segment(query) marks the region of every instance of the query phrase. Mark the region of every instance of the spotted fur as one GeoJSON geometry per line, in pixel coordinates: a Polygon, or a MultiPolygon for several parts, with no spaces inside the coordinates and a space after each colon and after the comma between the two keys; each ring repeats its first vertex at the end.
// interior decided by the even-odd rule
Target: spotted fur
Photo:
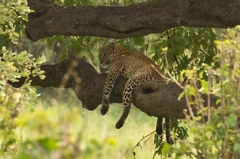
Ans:
{"type": "MultiPolygon", "coordinates": [[[[149,81],[155,81],[165,85],[166,81],[159,68],[159,67],[146,56],[139,52],[125,48],[125,47],[117,45],[114,43],[110,43],[109,45],[99,48],[99,58],[101,70],[108,69],[108,74],[105,83],[103,91],[102,100],[101,114],[104,115],[107,113],[109,106],[109,99],[111,92],[114,88],[115,80],[121,75],[129,79],[128,80],[125,85],[122,99],[124,107],[123,113],[118,121],[115,126],[118,129],[122,127],[129,113],[132,99],[132,93],[135,87],[144,82],[149,81]]],[[[163,119],[159,118],[157,124],[156,130],[158,134],[162,134],[162,120],[163,119]]]]}

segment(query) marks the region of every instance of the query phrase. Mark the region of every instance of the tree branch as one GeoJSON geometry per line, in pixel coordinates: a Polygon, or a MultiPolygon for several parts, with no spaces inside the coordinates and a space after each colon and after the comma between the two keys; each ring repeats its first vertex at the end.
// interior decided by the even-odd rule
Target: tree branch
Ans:
{"type": "MultiPolygon", "coordinates": [[[[52,65],[44,65],[40,68],[45,71],[46,78],[42,80],[37,77],[30,77],[33,86],[52,87],[72,88],[76,95],[82,102],[83,107],[89,110],[93,110],[97,108],[101,103],[102,93],[106,77],[106,74],[98,74],[96,70],[87,62],[74,57],[72,57],[66,60],[65,60],[58,64],[52,65]]],[[[186,102],[184,98],[182,100],[178,100],[178,96],[183,90],[178,86],[174,83],[170,83],[162,86],[155,82],[146,82],[136,87],[133,93],[133,104],[142,111],[146,113],[151,116],[160,117],[176,118],[179,119],[185,118],[184,110],[188,110],[186,102]]],[[[127,80],[123,77],[120,77],[116,82],[115,86],[110,98],[110,103],[122,103],[122,94],[124,86],[127,80]]],[[[214,106],[217,98],[212,95],[211,102],[214,106]]],[[[13,84],[13,86],[18,87],[22,85],[22,82],[13,84]]],[[[193,113],[196,114],[197,110],[193,108],[193,113]]],[[[207,97],[204,97],[205,102],[207,101],[207,97]]]]}
{"type": "Polygon", "coordinates": [[[146,35],[152,33],[157,33],[162,32],[170,28],[180,26],[207,27],[218,27],[222,28],[233,27],[240,23],[240,0],[168,0],[158,0],[121,7],[93,6],[59,6],[49,0],[28,0],[28,6],[36,12],[29,14],[29,20],[26,24],[26,34],[30,40],[36,41],[42,38],[49,37],[54,35],[81,36],[95,36],[111,38],[120,38],[140,36],[146,35]]]}

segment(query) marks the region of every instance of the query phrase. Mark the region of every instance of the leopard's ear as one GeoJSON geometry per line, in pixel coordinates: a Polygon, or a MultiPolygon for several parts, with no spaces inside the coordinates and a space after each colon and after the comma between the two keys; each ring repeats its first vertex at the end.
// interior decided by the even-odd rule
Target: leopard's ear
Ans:
{"type": "Polygon", "coordinates": [[[112,42],[108,44],[108,48],[109,47],[114,50],[115,48],[115,44],[116,46],[115,42],[112,42]]]}

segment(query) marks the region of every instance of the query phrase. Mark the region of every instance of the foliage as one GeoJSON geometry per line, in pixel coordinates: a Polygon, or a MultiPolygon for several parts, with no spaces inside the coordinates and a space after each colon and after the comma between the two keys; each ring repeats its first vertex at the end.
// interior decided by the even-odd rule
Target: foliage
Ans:
{"type": "MultiPolygon", "coordinates": [[[[3,0],[0,4],[0,49],[0,148],[0,156],[5,158],[106,158],[108,153],[109,158],[128,158],[131,153],[130,149],[134,147],[133,153],[136,158],[143,157],[142,153],[146,151],[145,143],[150,143],[151,157],[160,155],[164,158],[170,157],[181,158],[240,158],[239,113],[240,98],[239,93],[240,68],[239,27],[233,29],[223,30],[207,28],[176,27],[162,33],[140,37],[121,39],[108,39],[96,37],[76,37],[56,36],[43,40],[35,47],[22,36],[24,28],[24,21],[27,21],[27,14],[32,11],[27,7],[27,0],[3,0]],[[31,87],[31,81],[27,80],[30,75],[44,78],[43,73],[38,67],[45,61],[44,55],[39,57],[39,52],[48,53],[48,62],[58,62],[67,58],[72,54],[88,61],[97,67],[98,62],[97,55],[97,48],[110,42],[114,41],[129,48],[139,50],[153,59],[170,78],[179,81],[186,79],[186,84],[180,97],[187,99],[189,109],[193,106],[199,110],[197,117],[189,114],[185,120],[171,120],[171,137],[175,142],[171,145],[166,143],[165,136],[159,136],[153,133],[146,135],[155,127],[152,121],[150,126],[142,124],[149,119],[136,114],[129,117],[130,126],[133,130],[119,130],[116,136],[112,135],[115,131],[111,132],[109,124],[114,125],[112,118],[116,118],[115,108],[111,113],[109,122],[100,120],[98,115],[93,116],[93,112],[87,117],[88,113],[75,107],[68,107],[64,104],[58,104],[60,99],[56,99],[56,90],[39,98],[35,88],[31,87]],[[202,104],[202,94],[207,96],[216,95],[220,97],[217,102],[220,106],[216,109],[211,109],[212,103],[202,104]],[[21,88],[14,88],[10,84],[19,80],[20,76],[26,80],[21,88]],[[138,141],[131,141],[130,136],[138,136],[139,134],[144,137],[138,141]],[[90,125],[94,126],[89,130],[85,129],[90,125]],[[138,152],[139,148],[143,149],[143,152],[138,152]],[[52,48],[54,53],[49,54],[52,48]],[[111,153],[114,149],[118,151],[111,153]]],[[[119,6],[142,2],[142,0],[133,0],[129,1],[123,0],[100,1],[90,0],[55,0],[58,4],[67,6],[80,5],[102,5],[119,6]]],[[[74,95],[69,92],[61,99],[72,99],[74,95]]],[[[67,105],[77,105],[69,100],[67,105]]]]}
{"type": "Polygon", "coordinates": [[[33,113],[26,112],[22,113],[15,119],[15,123],[19,129],[20,143],[21,149],[18,154],[17,158],[63,158],[76,158],[80,153],[80,145],[81,131],[79,123],[81,123],[81,118],[79,113],[79,109],[75,107],[76,108],[69,109],[66,107],[54,107],[50,108],[44,107],[46,108],[35,108],[33,113]]]}
{"type": "Polygon", "coordinates": [[[16,116],[18,116],[21,111],[31,113],[37,101],[37,96],[36,92],[34,88],[30,86],[31,81],[27,80],[30,75],[34,76],[38,76],[43,79],[44,78],[43,71],[39,67],[45,59],[44,57],[41,57],[35,60],[36,59],[31,58],[31,54],[30,54],[25,51],[19,53],[8,51],[4,46],[0,52],[1,55],[0,60],[0,110],[1,140],[1,151],[0,155],[6,156],[2,153],[6,151],[10,153],[10,156],[19,151],[18,145],[20,141],[16,134],[15,130],[18,126],[14,124],[16,116]],[[8,83],[13,83],[19,81],[19,78],[25,78],[25,81],[22,87],[18,88],[14,88],[8,83]]]}
{"type": "Polygon", "coordinates": [[[1,42],[0,47],[7,46],[11,43],[16,44],[20,35],[20,31],[23,30],[24,25],[23,23],[29,19],[27,19],[27,15],[30,11],[30,10],[27,6],[27,1],[25,0],[17,0],[19,1],[11,0],[2,0],[0,4],[0,18],[1,16],[0,25],[0,40],[1,42]]]}
{"type": "Polygon", "coordinates": [[[15,123],[15,118],[22,112],[32,112],[33,108],[37,101],[37,94],[34,88],[30,86],[31,81],[26,81],[30,75],[35,76],[39,76],[40,78],[44,78],[43,71],[40,70],[39,67],[44,61],[44,56],[37,59],[32,58],[32,55],[25,51],[17,52],[14,51],[13,47],[17,42],[23,28],[23,21],[27,19],[27,15],[31,10],[25,5],[27,4],[25,0],[19,1],[9,0],[0,3],[0,13],[1,17],[0,22],[0,37],[1,41],[0,58],[0,129],[0,157],[14,157],[16,153],[20,151],[20,140],[16,132],[17,126],[15,123]],[[20,88],[16,88],[12,87],[9,83],[17,82],[21,77],[26,79],[22,87],[20,88]]]}
{"type": "Polygon", "coordinates": [[[185,140],[179,140],[176,144],[168,146],[168,153],[164,152],[164,146],[161,150],[163,155],[171,153],[177,158],[240,158],[239,143],[239,131],[240,101],[239,89],[240,81],[240,48],[239,44],[240,40],[239,36],[240,32],[240,28],[239,26],[233,29],[223,30],[219,30],[219,40],[215,41],[216,45],[220,52],[216,57],[215,60],[219,62],[220,68],[216,68],[214,62],[210,65],[203,63],[202,68],[194,67],[191,69],[183,70],[187,77],[187,83],[184,88],[184,92],[188,105],[190,113],[185,120],[191,126],[188,131],[189,137],[185,140]],[[211,108],[216,103],[211,103],[210,98],[212,94],[219,96],[217,103],[219,107],[217,108],[211,108]],[[198,109],[198,114],[196,117],[191,110],[192,106],[198,109]],[[207,98],[207,102],[206,105],[202,104],[204,93],[207,98]],[[203,78],[203,70],[208,76],[208,80],[203,78]]]}

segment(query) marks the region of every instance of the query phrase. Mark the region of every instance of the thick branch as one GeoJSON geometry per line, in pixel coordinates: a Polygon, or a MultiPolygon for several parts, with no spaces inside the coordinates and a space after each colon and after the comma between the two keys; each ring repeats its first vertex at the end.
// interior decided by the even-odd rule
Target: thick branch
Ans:
{"type": "MultiPolygon", "coordinates": [[[[44,69],[46,78],[43,80],[41,80],[37,77],[31,77],[33,87],[34,86],[51,87],[55,87],[72,88],[79,99],[82,101],[83,107],[89,110],[93,110],[97,108],[101,103],[102,92],[104,83],[105,82],[106,74],[98,74],[94,68],[90,64],[85,61],[78,59],[73,57],[60,63],[55,65],[44,65],[40,68],[44,69]]],[[[142,111],[146,113],[151,116],[176,118],[180,119],[185,117],[184,111],[182,110],[187,109],[185,99],[178,100],[178,95],[183,91],[176,84],[172,83],[162,86],[157,83],[153,82],[147,82],[142,84],[135,88],[133,95],[133,104],[142,111]]],[[[120,77],[116,82],[115,87],[111,95],[110,99],[110,103],[122,103],[122,92],[127,79],[120,77]]],[[[212,98],[212,104],[216,101],[215,97],[212,98]]],[[[22,84],[20,83],[13,85],[15,86],[19,86],[22,84]]],[[[194,114],[196,111],[194,108],[194,114]]]]}
{"type": "Polygon", "coordinates": [[[207,27],[220,27],[222,28],[233,27],[240,23],[240,0],[168,0],[158,0],[121,7],[93,6],[73,6],[67,7],[63,6],[59,6],[48,0],[28,0],[28,5],[36,12],[29,14],[29,21],[26,25],[26,33],[29,39],[36,41],[42,38],[56,35],[60,35],[87,36],[85,35],[113,38],[121,38],[148,35],[146,34],[161,32],[173,27],[182,26],[207,27]]]}

